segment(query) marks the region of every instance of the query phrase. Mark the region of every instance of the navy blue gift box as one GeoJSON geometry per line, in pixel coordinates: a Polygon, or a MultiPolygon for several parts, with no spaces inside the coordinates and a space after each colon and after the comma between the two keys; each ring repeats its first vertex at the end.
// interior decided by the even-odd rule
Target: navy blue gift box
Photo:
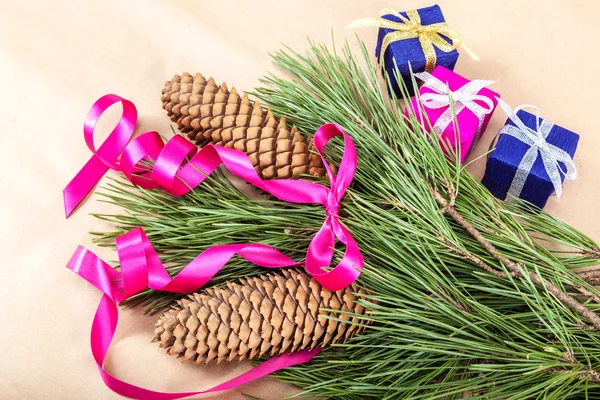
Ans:
{"type": "MultiPolygon", "coordinates": [[[[395,66],[394,59],[410,96],[414,95],[414,90],[410,76],[410,68],[415,73],[425,71],[426,59],[418,38],[410,38],[391,42],[383,56],[383,65],[389,77],[393,93],[388,89],[390,96],[398,98],[402,97],[399,84],[394,73],[395,66]]],[[[441,9],[437,4],[429,7],[416,10],[421,18],[421,25],[428,25],[445,22],[441,9]]],[[[453,50],[449,52],[445,52],[435,47],[436,56],[437,56],[436,66],[441,65],[450,70],[454,70],[459,54],[457,50],[453,50]]],[[[379,31],[376,50],[376,56],[379,60],[383,38],[389,33],[395,30],[380,27],[379,31]]],[[[391,14],[382,15],[382,18],[396,22],[402,22],[399,17],[391,14]]],[[[406,12],[399,12],[402,16],[407,17],[406,12]]]]}
{"type": "MultiPolygon", "coordinates": [[[[518,167],[529,147],[527,144],[507,134],[501,134],[494,150],[487,161],[486,170],[482,182],[496,198],[504,200],[506,197],[518,167]]],[[[540,154],[538,153],[537,158],[530,171],[519,197],[530,202],[541,209],[546,205],[548,199],[554,192],[554,187],[546,171],[540,154]]],[[[564,150],[573,158],[579,141],[578,134],[554,124],[546,138],[547,142],[564,150]]],[[[528,128],[536,129],[536,116],[523,110],[519,110],[516,114],[528,128]]],[[[516,126],[509,118],[505,124],[516,126]]],[[[566,170],[564,163],[559,162],[562,171],[566,170]]],[[[561,180],[564,181],[564,175],[561,171],[561,180]]],[[[540,124],[544,120],[540,118],[540,124]]]]}

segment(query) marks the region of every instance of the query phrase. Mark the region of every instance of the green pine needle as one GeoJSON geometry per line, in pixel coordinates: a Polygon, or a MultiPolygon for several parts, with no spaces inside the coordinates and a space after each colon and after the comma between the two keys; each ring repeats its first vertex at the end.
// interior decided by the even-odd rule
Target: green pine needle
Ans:
{"type": "MultiPolygon", "coordinates": [[[[263,86],[253,93],[279,114],[288,118],[309,134],[325,122],[335,122],[353,137],[358,149],[359,164],[353,185],[343,200],[340,215],[362,250],[366,263],[360,282],[370,294],[357,300],[369,310],[369,325],[363,334],[319,354],[313,361],[278,372],[276,377],[302,387],[302,394],[337,399],[452,399],[467,396],[474,399],[599,398],[600,389],[600,336],[591,323],[550,292],[551,288],[538,285],[530,276],[541,276],[560,291],[580,300],[590,311],[599,312],[598,292],[572,269],[598,264],[600,247],[588,237],[544,212],[531,214],[523,201],[499,202],[455,160],[449,163],[432,133],[424,132],[415,119],[404,119],[401,104],[388,101],[363,43],[359,43],[364,60],[357,60],[346,43],[340,53],[313,43],[304,55],[287,49],[273,55],[273,60],[290,78],[266,75],[263,86]],[[444,213],[434,194],[437,190],[446,200],[454,200],[453,209],[505,258],[519,265],[523,277],[516,276],[455,219],[444,213]]],[[[115,223],[116,232],[96,233],[99,245],[114,246],[115,236],[141,225],[173,275],[205,248],[216,244],[253,242],[269,244],[300,261],[326,214],[321,206],[288,204],[267,198],[260,201],[248,200],[220,174],[215,174],[185,197],[175,198],[163,192],[135,189],[123,181],[111,182],[104,190],[104,201],[122,206],[123,214],[96,216],[115,223]]],[[[212,280],[216,284],[243,276],[265,272],[261,269],[235,259],[212,280]]],[[[144,292],[127,303],[147,305],[149,311],[160,311],[174,299],[171,294],[144,292]]],[[[337,162],[342,152],[341,141],[333,141],[326,153],[337,162]]]]}

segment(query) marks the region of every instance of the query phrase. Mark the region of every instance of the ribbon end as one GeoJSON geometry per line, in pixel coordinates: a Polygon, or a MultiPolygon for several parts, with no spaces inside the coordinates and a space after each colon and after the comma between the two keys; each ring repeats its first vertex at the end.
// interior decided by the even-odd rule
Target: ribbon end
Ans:
{"type": "Polygon", "coordinates": [[[378,22],[376,18],[359,18],[349,23],[344,29],[352,29],[364,27],[371,27],[373,23],[374,23],[378,22]]]}
{"type": "Polygon", "coordinates": [[[558,203],[559,201],[560,203],[560,199],[562,195],[563,189],[562,191],[562,186],[555,188],[555,195],[558,203]]]}
{"type": "Polygon", "coordinates": [[[463,43],[461,43],[460,47],[465,50],[474,61],[478,62],[480,61],[480,57],[469,47],[463,43]]]}
{"type": "Polygon", "coordinates": [[[69,201],[69,197],[65,191],[63,191],[63,199],[65,214],[65,219],[68,219],[69,217],[73,212],[77,206],[77,204],[73,204],[69,201]]]}

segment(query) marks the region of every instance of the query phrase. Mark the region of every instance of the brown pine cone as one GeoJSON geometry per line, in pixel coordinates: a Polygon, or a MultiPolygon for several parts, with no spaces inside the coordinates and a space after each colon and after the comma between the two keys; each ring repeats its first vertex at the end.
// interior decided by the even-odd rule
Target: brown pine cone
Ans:
{"type": "Polygon", "coordinates": [[[323,287],[302,270],[283,269],[279,272],[242,279],[237,283],[228,282],[222,287],[210,288],[178,301],[178,305],[161,316],[156,325],[155,337],[170,355],[182,356],[184,361],[193,360],[199,364],[214,361],[251,359],[265,355],[272,356],[308,348],[320,347],[343,341],[358,333],[362,328],[357,325],[325,318],[331,316],[345,321],[360,322],[359,318],[346,313],[365,315],[365,308],[355,303],[356,297],[353,293],[365,294],[364,290],[353,284],[345,289],[333,293],[323,287]],[[322,311],[321,309],[341,310],[341,313],[322,311]]]}
{"type": "Polygon", "coordinates": [[[294,125],[289,130],[284,117],[278,120],[269,109],[263,109],[259,102],[251,102],[246,94],[242,98],[233,87],[230,92],[225,83],[217,85],[211,77],[208,81],[198,72],[195,76],[185,73],[181,76],[175,75],[172,80],[166,82],[161,98],[163,105],[172,121],[176,122],[179,130],[184,133],[200,147],[210,143],[243,151],[248,155],[258,173],[263,179],[286,178],[298,178],[302,175],[322,176],[326,174],[321,158],[314,151],[312,138],[308,138],[299,133],[294,125]]]}

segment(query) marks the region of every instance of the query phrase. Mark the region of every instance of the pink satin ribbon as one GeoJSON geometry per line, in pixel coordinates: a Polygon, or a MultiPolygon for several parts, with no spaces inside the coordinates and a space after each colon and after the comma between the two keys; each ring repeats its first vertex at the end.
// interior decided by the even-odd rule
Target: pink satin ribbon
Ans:
{"type": "Polygon", "coordinates": [[[175,277],[171,279],[142,229],[137,228],[118,237],[116,242],[122,273],[115,270],[90,251],[80,246],[69,261],[67,267],[95,286],[104,294],[97,309],[93,322],[91,333],[91,341],[92,353],[102,378],[106,385],[120,395],[140,399],[175,399],[200,394],[230,389],[265,376],[275,371],[308,361],[323,349],[319,348],[286,354],[269,359],[258,366],[228,381],[207,390],[196,392],[166,393],[153,391],[124,382],[111,375],[102,368],[110,344],[116,330],[118,319],[118,303],[144,290],[148,287],[157,290],[179,293],[193,292],[203,286],[232,256],[236,254],[255,264],[270,268],[297,265],[294,261],[273,249],[263,245],[223,245],[210,248],[202,253],[191,262],[175,277]]]}
{"type": "MultiPolygon", "coordinates": [[[[133,184],[147,189],[161,187],[176,196],[184,195],[198,185],[221,164],[235,175],[270,193],[281,200],[296,203],[321,203],[326,209],[326,221],[310,243],[304,263],[308,273],[327,289],[335,291],[346,287],[356,280],[363,266],[363,257],[349,231],[340,223],[338,214],[340,202],[353,178],[357,162],[356,148],[350,137],[335,124],[326,124],[317,130],[314,137],[315,148],[322,158],[330,180],[330,188],[314,183],[301,180],[261,180],[247,156],[242,151],[209,145],[198,151],[196,146],[179,136],[174,136],[165,144],[156,132],[147,132],[129,142],[135,129],[137,112],[133,103],[118,96],[109,94],[101,98],[93,105],[86,118],[84,126],[84,138],[93,155],[64,190],[65,210],[67,218],[109,169],[123,172],[133,184]],[[96,150],[93,143],[94,127],[104,111],[117,102],[123,105],[122,117],[105,142],[96,150]],[[335,136],[343,136],[345,146],[337,177],[330,169],[323,155],[324,146],[335,136]],[[331,265],[336,239],[346,245],[346,251],[338,265],[329,271],[323,270],[331,265]],[[144,167],[143,160],[154,160],[153,168],[144,167]]],[[[273,358],[242,375],[206,391],[189,393],[163,393],[150,391],[121,381],[107,373],[102,367],[108,347],[114,335],[118,317],[117,303],[149,287],[156,290],[184,293],[192,292],[202,287],[236,254],[255,264],[270,268],[295,266],[299,264],[275,249],[262,244],[222,245],[207,249],[186,266],[175,278],[170,278],[141,228],[137,228],[117,238],[117,249],[121,263],[122,275],[83,247],[79,247],[67,266],[102,291],[104,295],[98,307],[92,327],[92,351],[104,382],[117,393],[136,398],[170,399],[232,388],[283,368],[310,360],[320,349],[302,351],[273,358]]]]}

